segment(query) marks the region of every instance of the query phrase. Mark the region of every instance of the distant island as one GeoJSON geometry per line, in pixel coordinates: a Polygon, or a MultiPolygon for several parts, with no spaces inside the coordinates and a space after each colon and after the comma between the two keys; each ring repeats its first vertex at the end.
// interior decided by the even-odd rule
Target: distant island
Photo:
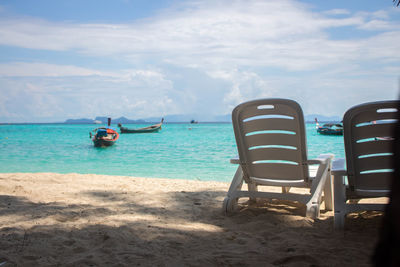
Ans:
{"type": "MultiPolygon", "coordinates": [[[[108,117],[97,117],[94,119],[89,119],[85,118],[77,119],[68,119],[63,123],[68,124],[106,124],[108,119],[108,117]]],[[[146,123],[146,121],[141,119],[137,120],[133,120],[123,117],[119,117],[121,118],[112,119],[112,123],[131,124],[137,124],[146,123]]]]}
{"type": "MultiPolygon", "coordinates": [[[[199,122],[212,122],[231,123],[231,114],[212,116],[214,117],[205,118],[202,120],[196,119],[199,117],[194,114],[189,114],[187,115],[168,115],[164,116],[165,122],[168,123],[188,123],[193,120],[199,122]]],[[[121,123],[122,124],[139,124],[159,122],[161,119],[161,117],[151,117],[143,119],[129,119],[123,116],[118,118],[112,118],[112,123],[115,124],[121,123]]],[[[107,117],[103,116],[99,116],[94,119],[83,118],[77,119],[68,119],[63,123],[68,124],[107,124],[107,117]]],[[[338,116],[326,116],[318,114],[312,114],[304,116],[307,123],[314,123],[316,117],[319,122],[340,122],[342,119],[338,116]]]]}

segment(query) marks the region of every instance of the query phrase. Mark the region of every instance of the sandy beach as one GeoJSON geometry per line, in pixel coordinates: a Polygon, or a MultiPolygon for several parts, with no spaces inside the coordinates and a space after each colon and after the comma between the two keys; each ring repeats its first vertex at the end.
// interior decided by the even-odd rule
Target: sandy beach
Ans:
{"type": "Polygon", "coordinates": [[[1,173],[0,178],[0,266],[7,266],[370,266],[370,258],[377,240],[382,216],[381,212],[366,212],[350,215],[346,221],[346,231],[337,233],[333,231],[333,213],[322,210],[320,219],[315,220],[303,217],[304,209],[301,205],[279,201],[261,201],[249,207],[243,200],[237,212],[226,217],[222,212],[222,203],[230,183],[97,175],[38,173],[1,173]]]}

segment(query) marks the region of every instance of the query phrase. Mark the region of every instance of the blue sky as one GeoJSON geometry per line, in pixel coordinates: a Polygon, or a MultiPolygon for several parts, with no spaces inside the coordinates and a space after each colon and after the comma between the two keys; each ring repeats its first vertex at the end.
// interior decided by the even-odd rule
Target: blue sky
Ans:
{"type": "Polygon", "coordinates": [[[68,118],[92,118],[96,116],[127,117],[133,119],[179,114],[192,114],[200,121],[213,120],[216,116],[230,113],[237,104],[251,99],[273,97],[294,99],[301,104],[305,114],[317,113],[329,116],[341,116],[351,106],[365,102],[398,98],[400,70],[400,8],[395,8],[391,0],[344,1],[290,0],[183,1],[79,0],[58,1],[44,0],[27,1],[17,0],[1,0],[0,5],[0,122],[48,122],[63,121],[68,118]]]}

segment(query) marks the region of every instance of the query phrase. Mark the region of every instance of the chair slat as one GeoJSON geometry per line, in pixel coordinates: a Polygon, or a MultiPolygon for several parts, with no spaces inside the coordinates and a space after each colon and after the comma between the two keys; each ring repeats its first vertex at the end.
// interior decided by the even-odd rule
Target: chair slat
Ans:
{"type": "Polygon", "coordinates": [[[352,128],[352,135],[355,141],[356,140],[360,140],[369,138],[382,137],[392,137],[394,136],[394,132],[395,124],[389,123],[387,124],[374,124],[366,126],[360,127],[356,127],[352,128]]]}
{"type": "Polygon", "coordinates": [[[260,119],[249,121],[243,123],[243,131],[246,133],[257,131],[271,130],[275,130],[294,131],[299,128],[298,127],[298,122],[294,120],[290,119],[274,118],[268,118],[263,119],[260,119]]]}
{"type": "Polygon", "coordinates": [[[393,164],[394,160],[394,156],[390,156],[378,156],[365,158],[361,158],[357,160],[354,162],[355,168],[358,172],[370,171],[377,170],[388,169],[392,169],[394,168],[393,164]]]}
{"type": "Polygon", "coordinates": [[[265,145],[279,145],[292,146],[297,147],[299,143],[299,138],[297,135],[281,134],[255,134],[257,135],[253,135],[244,137],[244,141],[248,147],[260,146],[265,145]]]}
{"type": "Polygon", "coordinates": [[[355,187],[356,189],[367,190],[386,190],[390,188],[392,179],[393,173],[385,172],[387,173],[374,173],[362,174],[358,175],[354,181],[355,187]]]}
{"type": "Polygon", "coordinates": [[[278,104],[273,104],[274,108],[272,109],[257,109],[258,105],[255,105],[247,107],[241,111],[240,116],[240,120],[244,121],[242,120],[248,119],[252,117],[266,115],[270,115],[272,114],[277,115],[292,116],[296,118],[294,119],[298,119],[297,116],[298,116],[296,112],[293,108],[286,105],[278,104]]]}
{"type": "Polygon", "coordinates": [[[383,140],[377,140],[355,144],[353,150],[354,148],[353,155],[355,157],[357,157],[361,155],[372,154],[393,152],[394,145],[394,141],[393,139],[389,140],[383,140]]]}
{"type": "Polygon", "coordinates": [[[297,150],[288,149],[276,148],[259,148],[261,149],[257,149],[251,150],[249,152],[249,159],[252,163],[254,161],[267,160],[282,160],[296,162],[301,163],[301,153],[297,150]]]}
{"type": "Polygon", "coordinates": [[[262,164],[249,164],[251,168],[250,168],[250,176],[253,177],[269,179],[290,180],[299,180],[303,179],[302,176],[302,166],[300,165],[297,166],[288,164],[276,163],[266,163],[262,164]]]}
{"type": "MultiPolygon", "coordinates": [[[[378,113],[377,110],[379,110],[379,107],[376,107],[371,110],[366,110],[361,113],[360,113],[353,117],[352,122],[353,125],[357,125],[357,124],[375,121],[384,120],[397,119],[397,115],[396,112],[386,112],[378,113]]],[[[396,108],[396,105],[391,105],[386,108],[396,108]]]]}

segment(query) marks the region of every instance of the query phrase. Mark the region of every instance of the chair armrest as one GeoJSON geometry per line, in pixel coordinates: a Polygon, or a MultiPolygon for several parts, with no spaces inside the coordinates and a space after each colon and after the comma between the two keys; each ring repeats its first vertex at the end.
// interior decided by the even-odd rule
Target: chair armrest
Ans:
{"type": "Polygon", "coordinates": [[[234,157],[236,158],[231,158],[230,161],[231,164],[240,164],[240,161],[238,157],[234,157]]]}
{"type": "Polygon", "coordinates": [[[332,164],[332,168],[331,171],[332,175],[342,176],[347,175],[347,173],[345,167],[345,159],[341,158],[337,158],[339,159],[335,159],[332,164]]]}
{"type": "Polygon", "coordinates": [[[309,159],[305,162],[310,165],[319,164],[326,164],[329,159],[333,159],[334,157],[334,155],[332,154],[321,154],[315,159],[309,159]]]}
{"type": "Polygon", "coordinates": [[[305,162],[309,165],[322,164],[326,163],[328,159],[309,159],[305,162]]]}
{"type": "Polygon", "coordinates": [[[319,164],[327,164],[328,159],[329,160],[331,160],[335,157],[334,156],[333,154],[321,154],[315,159],[309,159],[305,162],[310,165],[319,164]]]}

